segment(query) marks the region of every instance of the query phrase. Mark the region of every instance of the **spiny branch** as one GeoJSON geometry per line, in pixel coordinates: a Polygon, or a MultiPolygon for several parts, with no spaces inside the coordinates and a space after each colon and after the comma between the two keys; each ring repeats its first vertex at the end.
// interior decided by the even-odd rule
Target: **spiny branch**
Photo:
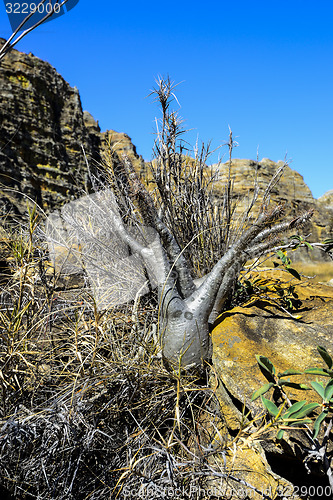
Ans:
{"type": "Polygon", "coordinates": [[[131,188],[129,192],[130,196],[137,201],[141,215],[146,225],[151,225],[159,234],[176,272],[178,273],[180,291],[184,298],[188,297],[195,289],[195,286],[189,269],[189,265],[177,242],[169,229],[158,216],[157,210],[149,193],[140,180],[131,162],[127,156],[123,154],[124,164],[128,178],[129,184],[131,188]]]}

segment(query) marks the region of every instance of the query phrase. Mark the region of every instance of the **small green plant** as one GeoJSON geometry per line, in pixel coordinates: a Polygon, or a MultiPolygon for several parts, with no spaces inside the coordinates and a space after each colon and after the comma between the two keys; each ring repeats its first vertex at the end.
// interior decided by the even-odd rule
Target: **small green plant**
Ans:
{"type": "MultiPolygon", "coordinates": [[[[301,276],[299,274],[297,270],[291,267],[292,262],[290,258],[287,256],[286,251],[280,250],[276,251],[276,256],[281,262],[282,263],[274,261],[273,263],[274,267],[278,267],[282,265],[284,269],[288,272],[295,278],[299,280],[301,280],[301,276]]],[[[294,236],[291,238],[303,238],[300,236],[294,236]]]]}
{"type": "Polygon", "coordinates": [[[252,402],[260,397],[265,408],[274,420],[274,423],[278,429],[277,438],[282,439],[285,428],[299,426],[306,424],[311,424],[312,420],[306,417],[319,407],[319,403],[309,403],[305,400],[291,404],[285,391],[287,387],[300,390],[312,390],[306,384],[290,381],[290,376],[298,375],[302,375],[302,372],[295,370],[287,370],[281,373],[276,373],[275,367],[267,357],[263,356],[256,356],[257,361],[262,373],[268,381],[252,395],[252,402]],[[276,393],[280,396],[283,401],[282,405],[278,407],[271,401],[263,397],[271,389],[275,389],[276,393]]]}
{"type": "MultiPolygon", "coordinates": [[[[278,416],[279,423],[287,419],[289,426],[301,424],[304,417],[310,414],[316,408],[321,407],[322,411],[314,422],[313,431],[313,438],[317,438],[322,423],[325,419],[330,411],[333,412],[333,380],[332,359],[325,347],[319,346],[316,348],[328,367],[323,368],[313,367],[307,369],[303,372],[296,370],[287,370],[282,373],[276,373],[275,367],[267,357],[263,356],[256,356],[257,361],[262,373],[269,382],[254,392],[251,399],[253,401],[260,397],[264,406],[271,415],[276,418],[278,416]],[[273,387],[284,400],[283,405],[284,407],[288,401],[288,397],[284,389],[288,387],[299,390],[311,390],[311,387],[303,383],[295,382],[291,382],[289,377],[304,374],[316,375],[330,378],[326,385],[321,381],[315,381],[311,382],[312,389],[321,397],[321,403],[308,403],[304,400],[291,405],[287,410],[283,412],[283,407],[279,408],[271,401],[263,397],[273,387]],[[295,422],[289,422],[291,414],[295,422]]],[[[278,438],[283,437],[283,432],[278,432],[278,438]]],[[[310,419],[307,423],[313,423],[310,419]]]]}
{"type": "Polygon", "coordinates": [[[322,412],[317,418],[314,424],[314,437],[316,438],[319,432],[322,423],[328,415],[329,412],[333,412],[333,373],[332,366],[333,362],[331,357],[325,348],[326,347],[318,346],[317,348],[319,353],[323,359],[327,367],[323,368],[310,368],[306,369],[304,373],[308,374],[317,375],[325,377],[330,377],[330,380],[325,384],[321,381],[314,381],[310,383],[312,387],[320,397],[321,399],[322,412]]]}
{"type": "Polygon", "coordinates": [[[303,429],[312,444],[311,450],[304,450],[304,453],[308,452],[308,456],[303,460],[308,470],[307,463],[311,460],[315,459],[322,462],[331,487],[333,486],[332,472],[329,459],[326,452],[331,430],[333,426],[333,360],[324,346],[318,346],[317,350],[325,363],[325,367],[310,367],[302,371],[290,369],[278,374],[274,365],[267,357],[260,355],[256,356],[259,367],[268,382],[254,392],[251,398],[253,402],[260,397],[261,401],[271,420],[271,425],[277,429],[277,439],[282,440],[286,430],[291,431],[296,428],[303,429]],[[320,398],[320,402],[307,402],[307,400],[291,401],[286,391],[288,387],[294,389],[308,391],[313,389],[320,398]],[[321,380],[311,381],[311,387],[303,383],[291,381],[289,377],[306,375],[325,377],[330,379],[326,384],[321,380]],[[273,389],[275,402],[263,396],[273,389]],[[321,430],[323,430],[323,435],[320,443],[318,437],[321,430]],[[317,409],[321,410],[319,414],[313,414],[317,409]],[[274,403],[281,401],[279,405],[274,403]]]}
{"type": "Polygon", "coordinates": [[[233,305],[239,305],[237,304],[248,305],[260,300],[271,302],[274,306],[280,307],[290,312],[295,311],[299,308],[301,304],[295,286],[291,283],[284,283],[278,280],[274,280],[259,276],[252,278],[243,280],[238,282],[233,300],[233,305]]]}
{"type": "Polygon", "coordinates": [[[308,247],[311,251],[313,248],[313,247],[303,236],[295,234],[295,235],[290,236],[289,238],[292,242],[293,239],[295,244],[294,249],[295,249],[300,247],[304,245],[308,247]]]}
{"type": "Polygon", "coordinates": [[[313,246],[301,235],[294,234],[289,237],[290,242],[289,245],[284,245],[276,251],[275,257],[281,262],[273,261],[274,268],[282,266],[284,270],[291,274],[295,279],[301,280],[301,277],[298,271],[292,267],[291,268],[292,261],[287,254],[287,249],[295,250],[302,247],[306,246],[308,249],[313,250],[313,246]]]}

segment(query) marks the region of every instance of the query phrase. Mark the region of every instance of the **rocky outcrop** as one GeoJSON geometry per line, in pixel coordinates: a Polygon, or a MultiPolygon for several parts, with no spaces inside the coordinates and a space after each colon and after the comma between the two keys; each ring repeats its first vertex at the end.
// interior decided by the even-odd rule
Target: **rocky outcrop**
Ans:
{"type": "Polygon", "coordinates": [[[319,198],[318,197],[317,202],[320,207],[330,211],[333,219],[333,189],[327,192],[319,198]]]}
{"type": "Polygon", "coordinates": [[[124,154],[129,157],[139,174],[146,171],[146,165],[142,157],[138,155],[135,145],[132,142],[130,137],[125,133],[120,133],[113,130],[108,130],[105,132],[101,132],[100,127],[89,112],[83,111],[84,122],[95,150],[97,150],[99,159],[98,164],[101,167],[107,169],[109,165],[118,162],[124,154]]]}
{"type": "MultiPolygon", "coordinates": [[[[323,346],[333,355],[332,321],[333,313],[333,291],[331,287],[322,285],[314,285],[309,281],[303,281],[299,285],[295,279],[289,280],[284,272],[267,271],[260,274],[261,282],[266,281],[266,287],[272,291],[263,292],[261,297],[255,297],[248,303],[225,312],[219,317],[212,333],[213,351],[213,364],[218,384],[214,378],[213,383],[216,388],[226,425],[232,435],[236,435],[244,425],[246,419],[254,421],[252,432],[259,430],[263,406],[260,400],[251,401],[252,393],[268,382],[259,369],[255,356],[259,355],[266,356],[274,365],[278,374],[290,369],[302,371],[310,367],[325,365],[317,350],[317,346],[323,346]],[[278,306],[278,301],[273,300],[274,287],[287,290],[290,285],[295,286],[295,290],[301,303],[298,310],[292,315],[287,313],[285,309],[278,306]]],[[[276,441],[276,430],[272,433],[266,432],[262,438],[257,431],[258,440],[248,438],[246,448],[255,449],[259,444],[262,451],[261,456],[266,456],[268,476],[270,479],[271,469],[284,475],[285,479],[292,481],[293,470],[295,475],[294,479],[302,483],[297,474],[307,475],[302,460],[305,454],[304,447],[311,448],[311,444],[304,432],[296,430],[292,432],[286,431],[282,441],[276,441]]],[[[288,397],[292,402],[306,400],[310,402],[321,402],[320,397],[313,391],[298,390],[292,387],[286,387],[288,397]]],[[[310,384],[316,377],[308,375],[298,375],[290,378],[292,382],[300,382],[310,384]]],[[[266,397],[271,398],[273,393],[267,393],[266,397]]],[[[329,379],[321,378],[326,384],[329,379]]],[[[321,477],[325,484],[325,476],[321,477]]]]}
{"type": "MultiPolygon", "coordinates": [[[[266,201],[274,205],[283,204],[285,208],[285,217],[293,217],[309,210],[315,211],[311,221],[299,231],[304,235],[310,235],[307,241],[320,241],[333,236],[333,201],[332,190],[316,201],[302,176],[287,165],[280,180],[272,187],[270,196],[266,201]]],[[[284,162],[274,162],[265,158],[258,162],[250,160],[236,159],[232,160],[230,175],[233,182],[233,199],[238,213],[245,212],[253,197],[256,183],[259,188],[258,199],[252,211],[255,215],[262,202],[265,191],[274,175],[284,162]]],[[[330,257],[317,248],[310,252],[306,251],[296,252],[293,256],[293,260],[315,261],[320,260],[331,261],[330,257]]],[[[229,162],[219,165],[219,179],[215,187],[215,192],[218,197],[224,190],[229,171],[229,162]]]]}
{"type": "MultiPolygon", "coordinates": [[[[4,216],[11,214],[22,214],[26,209],[26,200],[30,199],[35,202],[44,210],[48,211],[88,191],[90,187],[88,171],[82,147],[92,170],[101,160],[102,152],[110,146],[113,150],[113,161],[117,161],[117,153],[127,152],[137,163],[144,162],[137,154],[128,135],[110,131],[102,134],[98,124],[89,113],[83,113],[79,92],[76,88],[72,88],[52,66],[32,55],[13,50],[4,59],[0,68],[0,194],[0,213],[4,216]],[[108,147],[106,138],[110,139],[108,147]]],[[[0,38],[0,46],[5,42],[0,38]]]]}
{"type": "Polygon", "coordinates": [[[77,195],[87,184],[87,175],[81,144],[85,149],[88,157],[95,157],[96,153],[93,148],[88,132],[84,124],[80,98],[78,90],[70,87],[51,65],[38,59],[31,54],[27,55],[14,50],[5,57],[0,70],[0,118],[1,122],[0,143],[0,170],[2,213],[12,212],[21,213],[26,208],[26,198],[29,197],[44,209],[52,208],[77,195]]]}
{"type": "MultiPolygon", "coordinates": [[[[234,195],[240,198],[240,202],[244,204],[248,198],[250,201],[253,194],[256,180],[260,190],[258,200],[260,203],[264,192],[276,172],[283,164],[283,162],[274,162],[264,157],[260,162],[250,160],[236,159],[232,160],[231,171],[231,177],[234,183],[234,195]]],[[[288,209],[307,207],[315,202],[315,201],[309,188],[305,183],[302,176],[287,165],[280,180],[276,185],[272,187],[270,198],[272,202],[280,202],[288,204],[288,209]]],[[[220,190],[227,177],[229,168],[229,162],[220,165],[219,170],[219,176],[221,180],[216,184],[220,190]]]]}

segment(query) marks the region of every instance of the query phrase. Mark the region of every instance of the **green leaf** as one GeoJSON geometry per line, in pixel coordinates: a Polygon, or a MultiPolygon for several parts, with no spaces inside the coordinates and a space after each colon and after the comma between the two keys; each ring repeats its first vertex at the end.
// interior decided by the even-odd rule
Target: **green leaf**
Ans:
{"type": "Polygon", "coordinates": [[[328,410],[325,410],[318,416],[314,424],[313,431],[314,431],[313,436],[314,440],[317,437],[320,429],[321,424],[326,417],[328,412],[328,410]]]}
{"type": "Polygon", "coordinates": [[[328,244],[333,243],[333,239],[326,239],[322,242],[325,244],[328,244]]]}
{"type": "Polygon", "coordinates": [[[332,378],[333,378],[333,371],[332,369],[324,368],[323,369],[323,370],[326,374],[332,378]]]}
{"type": "Polygon", "coordinates": [[[304,419],[300,419],[296,421],[289,423],[289,426],[296,426],[303,425],[307,424],[308,425],[312,423],[312,420],[308,418],[306,420],[306,418],[304,419]]]}
{"type": "Polygon", "coordinates": [[[283,414],[283,418],[290,418],[290,416],[297,412],[305,406],[306,402],[306,400],[302,401],[300,401],[295,403],[283,414]]]}
{"type": "Polygon", "coordinates": [[[282,439],[284,434],[284,430],[282,429],[280,429],[277,434],[276,438],[279,440],[280,440],[282,439]]]}
{"type": "Polygon", "coordinates": [[[322,383],[316,381],[312,381],[311,384],[313,388],[319,395],[324,401],[325,398],[325,389],[322,383]]]}
{"type": "Polygon", "coordinates": [[[333,395],[333,379],[327,383],[327,384],[325,388],[324,397],[325,401],[329,402],[333,395]]]}
{"type": "Polygon", "coordinates": [[[329,369],[333,367],[332,366],[333,362],[331,357],[327,351],[325,347],[321,346],[317,346],[317,349],[320,355],[325,362],[329,369]]]}
{"type": "Polygon", "coordinates": [[[291,268],[287,268],[287,270],[290,274],[296,278],[296,279],[301,280],[301,278],[299,274],[295,269],[291,268]]]}
{"type": "Polygon", "coordinates": [[[310,414],[312,411],[320,406],[322,406],[317,403],[311,403],[304,405],[298,412],[293,414],[293,417],[296,418],[302,418],[310,414]]]}
{"type": "Polygon", "coordinates": [[[278,257],[279,258],[283,261],[283,259],[287,258],[286,257],[284,253],[280,250],[278,250],[276,254],[278,257]]]}
{"type": "Polygon", "coordinates": [[[302,375],[302,372],[296,370],[292,370],[291,368],[291,370],[287,370],[281,373],[278,373],[278,378],[281,378],[286,376],[297,375],[302,375]]]}
{"type": "Polygon", "coordinates": [[[272,416],[276,417],[279,412],[279,410],[275,404],[271,401],[267,399],[263,396],[261,396],[261,399],[264,406],[272,416]]]}
{"type": "Polygon", "coordinates": [[[290,236],[289,239],[297,239],[298,241],[302,241],[303,238],[300,236],[295,234],[295,235],[290,236]]]}
{"type": "Polygon", "coordinates": [[[255,401],[258,397],[264,394],[269,391],[270,388],[274,386],[274,383],[270,382],[270,383],[264,385],[252,394],[251,401],[255,401]]]}
{"type": "Polygon", "coordinates": [[[305,370],[304,373],[308,374],[324,376],[328,377],[330,376],[328,372],[323,370],[324,369],[316,368],[309,368],[305,370]]]}
{"type": "Polygon", "coordinates": [[[292,382],[281,380],[283,381],[279,381],[279,385],[281,386],[285,386],[293,388],[299,390],[308,390],[312,389],[305,384],[292,382]]]}
{"type": "Polygon", "coordinates": [[[306,241],[304,241],[304,243],[307,247],[308,246],[309,249],[313,250],[313,246],[309,243],[306,241]]]}
{"type": "Polygon", "coordinates": [[[275,371],[275,367],[267,357],[260,355],[261,356],[255,355],[256,359],[259,365],[262,370],[262,372],[267,379],[271,382],[275,382],[275,377],[274,379],[275,371]]]}

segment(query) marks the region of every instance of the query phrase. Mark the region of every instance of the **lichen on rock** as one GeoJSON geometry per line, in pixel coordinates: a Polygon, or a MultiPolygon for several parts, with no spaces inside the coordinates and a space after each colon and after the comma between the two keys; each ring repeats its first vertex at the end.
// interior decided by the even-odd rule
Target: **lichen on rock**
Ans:
{"type": "MultiPolygon", "coordinates": [[[[244,416],[254,421],[265,413],[260,398],[251,402],[252,393],[268,382],[259,369],[255,355],[262,355],[269,359],[280,373],[290,369],[302,371],[312,366],[322,366],[323,362],[317,350],[318,345],[324,346],[329,352],[333,354],[333,322],[333,289],[329,286],[314,284],[307,280],[299,281],[292,279],[297,294],[302,303],[297,313],[297,320],[270,301],[258,299],[248,305],[238,306],[222,314],[218,319],[212,333],[213,355],[212,361],[219,384],[216,391],[219,399],[226,426],[233,435],[241,429],[244,416]]],[[[310,448],[311,444],[302,431],[295,431],[291,441],[288,436],[283,443],[276,443],[276,431],[260,440],[260,446],[277,460],[288,461],[291,465],[302,459],[300,450],[304,447],[310,448]]],[[[319,402],[315,391],[303,391],[288,387],[288,396],[291,401],[319,402]]],[[[270,280],[283,281],[283,272],[268,271],[260,274],[270,280]]],[[[310,384],[314,378],[309,375],[297,375],[292,381],[310,384]]]]}

